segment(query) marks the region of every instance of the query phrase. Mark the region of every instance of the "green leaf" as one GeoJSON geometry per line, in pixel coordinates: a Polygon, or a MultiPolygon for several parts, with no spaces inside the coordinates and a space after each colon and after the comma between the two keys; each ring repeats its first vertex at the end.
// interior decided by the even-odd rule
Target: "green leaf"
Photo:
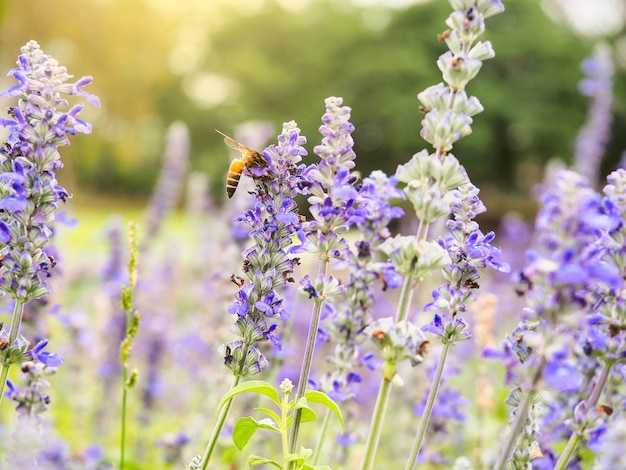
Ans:
{"type": "Polygon", "coordinates": [[[342,430],[342,434],[345,430],[345,426],[341,411],[336,403],[329,397],[324,393],[319,391],[313,390],[307,390],[304,396],[307,400],[308,403],[317,403],[325,406],[333,412],[338,418],[341,424],[342,430]]]}
{"type": "Polygon", "coordinates": [[[243,417],[238,420],[234,426],[232,438],[235,444],[239,450],[242,450],[254,434],[258,428],[270,430],[279,433],[281,432],[274,424],[272,420],[266,419],[259,421],[256,420],[252,417],[243,417]]]}
{"type": "Polygon", "coordinates": [[[256,393],[267,396],[275,402],[279,407],[280,405],[278,391],[270,384],[264,381],[256,380],[251,380],[240,384],[230,390],[223,396],[218,405],[217,412],[227,403],[236,396],[243,393],[256,393]]]}
{"type": "Polygon", "coordinates": [[[233,441],[239,450],[242,450],[249,441],[259,427],[255,420],[251,417],[243,417],[238,420],[235,425],[233,431],[232,437],[233,441]]]}
{"type": "Polygon", "coordinates": [[[275,466],[277,468],[282,470],[283,468],[280,464],[273,460],[264,458],[259,456],[258,456],[253,455],[249,457],[248,462],[249,466],[251,467],[259,465],[268,464],[275,466]]]}
{"type": "Polygon", "coordinates": [[[299,468],[302,470],[332,470],[332,468],[330,466],[326,465],[321,465],[311,466],[307,464],[305,464],[301,467],[299,468]]]}
{"type": "Polygon", "coordinates": [[[264,419],[256,421],[257,424],[259,428],[273,431],[274,432],[280,433],[280,429],[277,424],[275,424],[273,420],[269,418],[264,418],[264,419]]]}
{"type": "Polygon", "coordinates": [[[300,422],[303,423],[315,421],[317,420],[317,416],[315,413],[312,409],[305,405],[306,406],[303,406],[299,407],[301,411],[301,415],[300,422]]]}
{"type": "Polygon", "coordinates": [[[262,407],[258,407],[254,409],[263,413],[264,413],[272,418],[276,424],[280,423],[281,420],[277,413],[270,409],[262,407]]]}
{"type": "Polygon", "coordinates": [[[285,462],[295,462],[297,469],[308,460],[313,454],[313,450],[302,446],[298,454],[292,454],[294,453],[288,454],[285,458],[285,462]]]}

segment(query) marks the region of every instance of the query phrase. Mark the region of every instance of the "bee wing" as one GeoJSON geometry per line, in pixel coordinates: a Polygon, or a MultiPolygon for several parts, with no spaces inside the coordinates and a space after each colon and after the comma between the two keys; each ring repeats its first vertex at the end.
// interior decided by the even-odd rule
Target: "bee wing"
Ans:
{"type": "Polygon", "coordinates": [[[236,141],[220,131],[216,129],[215,130],[224,137],[224,141],[229,147],[242,153],[242,154],[250,152],[252,152],[252,150],[236,141]]]}

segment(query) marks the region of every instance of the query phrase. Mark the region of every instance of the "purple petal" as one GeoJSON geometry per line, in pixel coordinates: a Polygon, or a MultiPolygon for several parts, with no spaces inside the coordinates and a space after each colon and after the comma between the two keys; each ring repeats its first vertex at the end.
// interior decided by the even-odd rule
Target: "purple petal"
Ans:
{"type": "Polygon", "coordinates": [[[28,204],[26,197],[11,195],[0,199],[0,209],[4,209],[12,212],[21,211],[25,210],[28,204]]]}
{"type": "Polygon", "coordinates": [[[544,381],[552,388],[560,392],[569,393],[579,391],[584,379],[575,367],[565,364],[560,364],[550,363],[545,366],[543,373],[544,381]]]}

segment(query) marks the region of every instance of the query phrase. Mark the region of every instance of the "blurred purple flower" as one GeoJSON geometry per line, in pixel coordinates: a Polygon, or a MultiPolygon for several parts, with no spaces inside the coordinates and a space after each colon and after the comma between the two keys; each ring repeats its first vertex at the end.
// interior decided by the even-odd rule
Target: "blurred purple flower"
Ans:
{"type": "Polygon", "coordinates": [[[593,185],[597,182],[602,159],[610,134],[613,115],[613,96],[612,87],[614,69],[610,47],[606,44],[598,43],[592,56],[587,58],[582,62],[581,67],[586,76],[579,84],[579,88],[582,94],[591,98],[587,121],[580,131],[574,146],[574,160],[573,169],[587,177],[593,185]]]}
{"type": "Polygon", "coordinates": [[[189,132],[187,127],[182,121],[175,121],[168,127],[166,135],[166,144],[163,156],[162,168],[154,191],[145,212],[146,226],[144,244],[155,238],[159,231],[168,212],[175,208],[180,197],[187,172],[189,162],[190,144],[189,132]]]}

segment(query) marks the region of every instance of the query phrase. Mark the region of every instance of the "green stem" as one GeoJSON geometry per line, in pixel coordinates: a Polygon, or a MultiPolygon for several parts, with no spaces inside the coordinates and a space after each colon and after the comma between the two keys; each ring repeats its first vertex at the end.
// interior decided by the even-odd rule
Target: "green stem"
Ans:
{"type": "MultiPolygon", "coordinates": [[[[391,381],[382,376],[377,399],[368,434],[363,462],[361,468],[363,470],[368,470],[372,468],[381,433],[391,388],[391,381]]],[[[408,311],[412,300],[414,289],[414,278],[408,273],[404,279],[396,312],[395,321],[398,322],[404,320],[408,317],[408,311]]]]}
{"type": "MultiPolygon", "coordinates": [[[[201,469],[204,470],[208,469],[208,464],[217,444],[218,439],[221,433],[233,403],[233,397],[221,408],[218,418],[211,435],[201,461],[201,469]]],[[[237,386],[241,380],[241,376],[236,375],[231,389],[237,386]]]]}
{"type": "MultiPolygon", "coordinates": [[[[304,396],[309,378],[315,346],[320,319],[321,311],[325,296],[323,292],[320,298],[316,299],[311,317],[303,360],[295,398],[295,404],[304,396]]],[[[290,453],[295,454],[296,452],[302,409],[297,409],[294,414],[294,417],[290,443],[290,453]]],[[[320,261],[320,273],[323,277],[325,284],[328,277],[329,263],[329,259],[320,261]]],[[[289,468],[295,468],[295,462],[292,462],[289,468]]]]}
{"type": "Polygon", "coordinates": [[[0,403],[1,405],[3,394],[4,396],[4,388],[7,380],[10,367],[9,365],[3,363],[2,368],[0,374],[0,403]]]}
{"type": "Polygon", "coordinates": [[[403,321],[407,319],[410,305],[411,304],[414,290],[413,284],[414,280],[413,275],[407,274],[404,279],[403,284],[401,290],[399,302],[396,314],[395,322],[397,323],[403,321]]]}
{"type": "Polygon", "coordinates": [[[289,413],[290,409],[288,396],[286,395],[281,401],[281,421],[280,425],[281,433],[281,437],[283,456],[283,464],[282,468],[284,469],[288,468],[290,464],[286,461],[289,454],[289,437],[288,435],[289,431],[288,427],[289,417],[289,413]]]}
{"type": "MultiPolygon", "coordinates": [[[[564,470],[569,463],[583,437],[581,432],[573,432],[566,446],[555,465],[554,470],[564,470]]],[[[596,406],[599,400],[599,398],[609,376],[613,365],[609,363],[605,363],[600,375],[600,376],[594,386],[586,407],[587,412],[596,406]]]]}
{"type": "Polygon", "coordinates": [[[554,470],[564,470],[567,466],[578,445],[582,439],[582,435],[578,432],[574,432],[570,437],[566,445],[566,446],[555,465],[554,470]]]}
{"type": "Polygon", "coordinates": [[[325,413],[320,432],[317,444],[314,450],[314,453],[312,459],[312,465],[318,465],[319,459],[328,430],[330,422],[331,417],[331,413],[328,408],[325,413]]]}
{"type": "Polygon", "coordinates": [[[361,470],[372,470],[375,457],[379,442],[383,424],[389,400],[391,388],[391,381],[383,378],[381,382],[368,434],[363,461],[361,466],[361,470]]]}
{"type": "Polygon", "coordinates": [[[498,460],[493,470],[503,470],[508,460],[515,443],[526,421],[530,404],[536,393],[536,388],[542,374],[546,361],[545,357],[542,356],[541,361],[531,383],[530,389],[526,392],[522,405],[518,408],[512,429],[503,451],[500,455],[498,460]]]}
{"type": "Polygon", "coordinates": [[[605,386],[611,371],[613,363],[605,363],[597,382],[595,384],[587,404],[587,410],[595,407],[598,403],[601,394],[605,386]]]}
{"type": "Polygon", "coordinates": [[[124,470],[125,460],[125,453],[126,431],[127,398],[128,386],[127,388],[128,374],[128,364],[124,362],[123,377],[123,384],[121,418],[121,431],[120,454],[120,470],[124,470]]]}
{"type": "MultiPolygon", "coordinates": [[[[11,321],[8,343],[10,348],[16,339],[17,339],[23,315],[25,302],[20,300],[16,300],[15,303],[11,321]]],[[[0,404],[1,404],[3,395],[11,364],[3,363],[1,372],[0,373],[0,404]]]]}
{"type": "Polygon", "coordinates": [[[404,470],[410,470],[416,468],[417,464],[417,460],[429,422],[432,411],[441,383],[444,367],[451,344],[446,342],[439,358],[429,393],[424,410],[419,422],[418,427],[411,451],[404,470]]]}

